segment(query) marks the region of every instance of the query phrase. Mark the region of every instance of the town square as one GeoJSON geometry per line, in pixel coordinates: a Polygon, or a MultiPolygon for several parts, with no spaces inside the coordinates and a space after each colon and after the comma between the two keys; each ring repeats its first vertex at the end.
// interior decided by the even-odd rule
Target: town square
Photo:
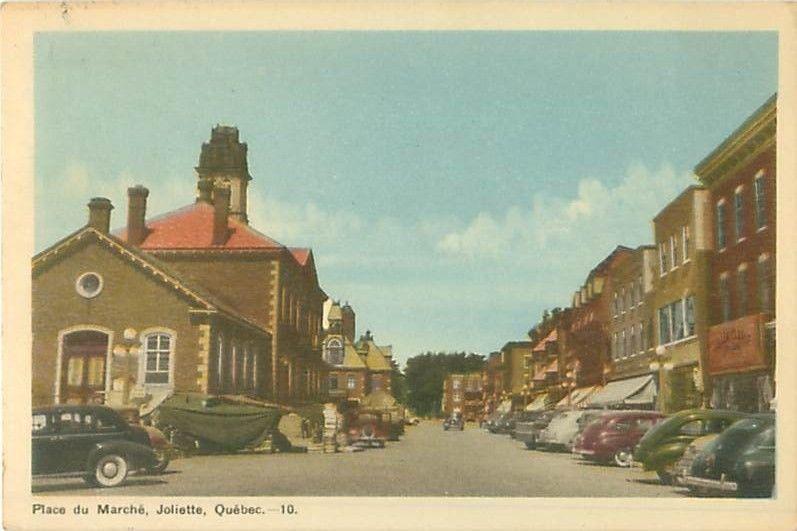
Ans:
{"type": "Polygon", "coordinates": [[[782,360],[777,309],[783,306],[777,245],[783,205],[777,177],[784,95],[779,80],[777,31],[284,31],[41,32],[34,38],[35,177],[33,181],[33,253],[24,256],[30,297],[29,342],[31,437],[25,492],[43,515],[71,497],[107,516],[306,515],[300,497],[335,498],[335,508],[349,507],[347,497],[417,499],[645,499],[647,503],[776,503],[782,489],[781,450],[782,360]]]}

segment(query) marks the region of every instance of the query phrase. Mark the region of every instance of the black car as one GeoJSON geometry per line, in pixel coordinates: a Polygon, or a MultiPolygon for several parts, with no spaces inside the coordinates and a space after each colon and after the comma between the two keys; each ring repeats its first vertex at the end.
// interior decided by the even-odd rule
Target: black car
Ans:
{"type": "Polygon", "coordinates": [[[738,421],[705,446],[701,452],[695,457],[688,474],[681,481],[693,491],[716,492],[742,496],[756,496],[771,497],[775,478],[775,415],[756,415],[756,416],[738,421]]]}
{"type": "Polygon", "coordinates": [[[516,431],[518,423],[529,422],[534,421],[539,416],[539,412],[525,411],[519,411],[513,415],[508,424],[509,426],[509,434],[512,439],[516,438],[516,431]]]}
{"type": "Polygon", "coordinates": [[[450,417],[446,418],[443,424],[443,429],[447,431],[451,429],[460,431],[464,430],[464,420],[462,416],[458,415],[455,415],[450,417]]]}
{"type": "Polygon", "coordinates": [[[150,437],[144,428],[128,424],[120,414],[108,407],[97,405],[61,405],[32,409],[32,473],[34,477],[54,475],[59,476],[80,476],[92,486],[111,487],[122,484],[129,473],[140,469],[155,470],[158,465],[158,460],[150,442],[150,437]]]}

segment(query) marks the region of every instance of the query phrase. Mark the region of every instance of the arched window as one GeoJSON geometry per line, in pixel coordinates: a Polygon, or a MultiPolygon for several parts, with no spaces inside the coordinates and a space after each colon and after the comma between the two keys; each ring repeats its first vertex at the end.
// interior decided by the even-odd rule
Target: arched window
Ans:
{"type": "Polygon", "coordinates": [[[327,342],[326,349],[326,361],[330,364],[335,365],[339,365],[343,363],[343,345],[339,338],[332,338],[327,342]]]}
{"type": "Polygon", "coordinates": [[[147,335],[144,339],[144,384],[171,384],[170,369],[173,345],[173,338],[168,334],[159,332],[147,335]]]}

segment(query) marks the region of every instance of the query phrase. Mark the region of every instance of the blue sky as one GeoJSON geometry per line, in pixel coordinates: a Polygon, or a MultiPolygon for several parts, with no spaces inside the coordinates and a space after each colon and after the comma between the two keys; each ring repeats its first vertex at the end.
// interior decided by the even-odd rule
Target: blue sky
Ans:
{"type": "Polygon", "coordinates": [[[358,330],[371,329],[379,342],[392,343],[401,360],[425,350],[466,350],[487,353],[507,341],[522,339],[546,307],[565,306],[589,270],[617,244],[636,245],[651,241],[650,218],[693,179],[691,169],[777,89],[777,35],[773,33],[645,32],[382,32],[118,33],[37,34],[35,50],[36,160],[36,249],[42,249],[85,223],[87,200],[96,195],[113,200],[115,227],[126,219],[125,187],[139,183],[151,188],[149,211],[152,215],[193,202],[198,151],[215,123],[236,125],[249,146],[251,224],[287,245],[313,247],[322,286],[332,298],[348,300],[358,313],[358,330]]]}

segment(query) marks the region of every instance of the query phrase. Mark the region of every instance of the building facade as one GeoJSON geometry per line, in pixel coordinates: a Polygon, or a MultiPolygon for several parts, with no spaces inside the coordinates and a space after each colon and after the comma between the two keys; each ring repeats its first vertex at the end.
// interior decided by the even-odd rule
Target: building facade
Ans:
{"type": "MultiPolygon", "coordinates": [[[[127,257],[129,252],[140,257],[140,267],[162,269],[204,297],[215,308],[224,308],[228,315],[240,318],[268,336],[271,345],[257,349],[268,368],[258,367],[257,372],[267,370],[259,384],[258,395],[269,399],[292,402],[322,399],[326,392],[326,366],[321,359],[321,328],[322,306],[327,297],[319,285],[311,249],[286,247],[249,226],[247,210],[247,187],[251,179],[246,161],[247,145],[240,142],[237,128],[216,125],[212,130],[210,142],[203,144],[197,168],[196,195],[194,203],[147,220],[148,190],[142,186],[130,187],[127,224],[123,228],[108,234],[111,204],[99,198],[91,210],[89,226],[102,235],[100,242],[113,241],[127,257]]],[[[244,374],[239,360],[247,358],[247,341],[219,327],[210,326],[201,342],[157,341],[159,355],[175,345],[180,349],[190,344],[198,347],[197,356],[203,357],[204,374],[190,377],[202,382],[194,389],[204,392],[227,392],[234,375],[244,374]]],[[[80,314],[89,307],[102,305],[76,302],[72,310],[62,309],[75,323],[67,326],[84,326],[114,330],[102,322],[107,316],[80,314]]],[[[63,241],[34,258],[34,289],[41,293],[41,313],[53,285],[38,273],[44,258],[60,252],[63,241]]],[[[132,316],[143,303],[140,298],[132,297],[127,303],[116,307],[117,314],[132,316]]],[[[48,336],[53,345],[40,347],[63,350],[64,345],[48,336]]],[[[198,309],[190,312],[195,322],[201,313],[198,309]]],[[[35,321],[36,326],[47,326],[45,322],[35,321]]],[[[185,376],[176,374],[175,383],[185,376]]],[[[101,343],[99,336],[90,341],[101,343]]],[[[42,333],[34,327],[34,335],[42,333]]]]}
{"type": "Polygon", "coordinates": [[[271,394],[270,366],[272,341],[269,331],[172,269],[109,233],[111,203],[106,199],[94,198],[89,205],[90,213],[88,225],[35,256],[32,265],[32,296],[33,362],[32,397],[34,406],[58,403],[104,403],[114,407],[150,407],[172,392],[191,392],[242,395],[265,398],[271,394]],[[226,337],[230,348],[223,359],[214,358],[212,337],[226,337]]]}
{"type": "Polygon", "coordinates": [[[501,348],[501,353],[503,372],[502,382],[504,395],[512,401],[513,407],[521,407],[525,405],[524,387],[526,379],[526,359],[531,355],[532,343],[529,341],[509,341],[501,348]]]}
{"type": "Polygon", "coordinates": [[[443,383],[443,392],[442,411],[447,417],[456,414],[462,415],[464,421],[477,421],[481,419],[484,411],[483,396],[483,382],[481,373],[472,373],[468,374],[452,374],[447,376],[443,383]]]}
{"type": "Polygon", "coordinates": [[[712,214],[709,191],[699,186],[690,186],[664,208],[653,220],[654,237],[657,253],[657,264],[653,279],[653,290],[651,306],[655,331],[656,359],[650,367],[659,374],[659,409],[666,413],[703,405],[705,382],[703,369],[706,363],[708,334],[710,289],[708,284],[711,255],[713,251],[712,229],[712,214]]]}
{"type": "Polygon", "coordinates": [[[711,287],[707,369],[708,374],[707,389],[712,406],[747,411],[763,411],[769,409],[774,393],[775,342],[776,186],[776,96],[773,96],[697,166],[694,171],[710,192],[710,200],[714,213],[713,241],[715,246],[708,283],[711,287]]]}

